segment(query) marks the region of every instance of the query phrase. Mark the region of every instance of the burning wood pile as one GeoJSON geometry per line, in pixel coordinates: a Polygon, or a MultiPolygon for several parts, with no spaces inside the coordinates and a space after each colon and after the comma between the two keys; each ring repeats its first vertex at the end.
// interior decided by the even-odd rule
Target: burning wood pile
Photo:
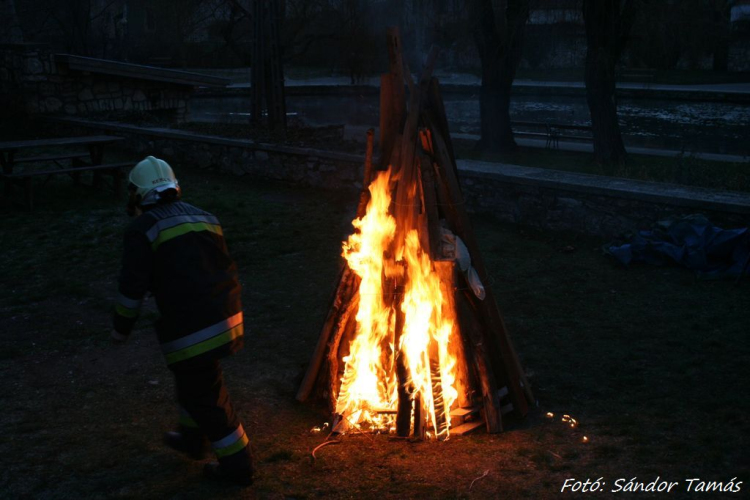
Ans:
{"type": "Polygon", "coordinates": [[[433,47],[425,62],[419,81],[415,83],[402,56],[398,30],[388,29],[390,71],[381,77],[380,110],[380,166],[372,165],[373,133],[369,132],[363,187],[353,233],[343,245],[344,267],[310,365],[296,397],[302,402],[313,396],[325,398],[334,416],[334,432],[355,428],[364,431],[393,433],[401,437],[446,439],[450,435],[461,435],[483,427],[490,433],[501,432],[505,415],[524,416],[534,398],[501,319],[464,205],[438,81],[432,74],[438,51],[433,47]],[[409,96],[407,108],[405,82],[409,96]]]}

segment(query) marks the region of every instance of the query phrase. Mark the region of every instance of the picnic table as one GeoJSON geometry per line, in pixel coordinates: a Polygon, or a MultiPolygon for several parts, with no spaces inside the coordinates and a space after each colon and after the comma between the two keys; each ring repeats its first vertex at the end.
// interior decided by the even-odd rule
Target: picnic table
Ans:
{"type": "Polygon", "coordinates": [[[122,176],[121,171],[122,167],[132,166],[132,162],[103,164],[104,147],[123,140],[123,137],[100,135],[95,136],[69,137],[13,141],[0,141],[0,164],[2,168],[2,176],[5,182],[5,196],[10,198],[14,184],[21,184],[24,188],[27,206],[33,210],[33,178],[44,176],[48,180],[52,175],[69,174],[77,183],[84,172],[93,172],[93,183],[97,188],[101,183],[102,175],[110,175],[113,180],[113,186],[116,196],[120,193],[122,176]],[[18,152],[42,149],[62,149],[86,147],[86,152],[70,152],[17,157],[18,152]],[[45,165],[41,169],[33,167],[18,171],[17,167],[23,164],[45,165]]]}
{"type": "Polygon", "coordinates": [[[513,121],[510,123],[514,127],[519,126],[523,128],[542,129],[545,131],[543,132],[513,131],[519,135],[541,137],[546,138],[546,147],[549,149],[555,149],[559,148],[559,139],[571,140],[586,141],[592,140],[590,136],[574,135],[561,135],[561,132],[568,131],[578,131],[591,133],[591,126],[585,125],[573,125],[545,122],[513,121]]]}

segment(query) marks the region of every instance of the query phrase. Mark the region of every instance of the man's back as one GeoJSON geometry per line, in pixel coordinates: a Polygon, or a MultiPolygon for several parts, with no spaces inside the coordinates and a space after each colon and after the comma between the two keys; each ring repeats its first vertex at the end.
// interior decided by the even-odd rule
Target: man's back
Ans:
{"type": "MultiPolygon", "coordinates": [[[[216,325],[220,329],[222,322],[230,321],[236,326],[238,315],[241,323],[241,287],[238,280],[236,266],[228,253],[221,226],[217,218],[211,214],[184,202],[177,201],[157,205],[139,216],[126,231],[122,273],[120,277],[120,290],[123,295],[134,297],[141,296],[147,290],[153,294],[161,315],[156,324],[159,341],[164,345],[216,325]]],[[[216,347],[223,347],[214,353],[218,358],[241,348],[241,334],[216,347]]]]}

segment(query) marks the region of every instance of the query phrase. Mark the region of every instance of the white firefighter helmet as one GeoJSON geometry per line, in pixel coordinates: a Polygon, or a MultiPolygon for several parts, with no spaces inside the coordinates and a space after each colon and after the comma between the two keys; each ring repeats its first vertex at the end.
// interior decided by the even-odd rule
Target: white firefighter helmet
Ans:
{"type": "Polygon", "coordinates": [[[180,187],[172,169],[168,163],[152,156],[148,156],[134,167],[129,175],[130,189],[134,190],[135,194],[139,200],[138,204],[143,205],[155,204],[159,199],[159,194],[170,189],[174,189],[180,195],[180,187]]]}

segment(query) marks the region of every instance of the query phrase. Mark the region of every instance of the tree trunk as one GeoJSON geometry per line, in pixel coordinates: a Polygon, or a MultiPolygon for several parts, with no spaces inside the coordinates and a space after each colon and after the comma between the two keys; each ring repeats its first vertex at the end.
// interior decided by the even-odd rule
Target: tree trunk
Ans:
{"type": "Polygon", "coordinates": [[[522,42],[529,10],[527,0],[507,0],[507,8],[499,7],[499,13],[495,14],[492,0],[475,0],[472,9],[472,18],[475,41],[479,52],[482,68],[482,79],[480,95],[480,121],[481,139],[477,145],[479,149],[494,152],[514,152],[518,147],[514,139],[510,116],[510,97],[512,85],[521,56],[522,42]]]}
{"type": "Polygon", "coordinates": [[[615,96],[615,68],[630,31],[634,17],[636,0],[627,0],[623,3],[618,0],[583,0],[583,12],[587,41],[587,48],[585,78],[587,101],[591,117],[595,159],[597,163],[618,165],[624,163],[626,154],[619,127],[615,96]]]}
{"type": "Polygon", "coordinates": [[[512,82],[504,72],[504,58],[488,57],[495,60],[491,62],[482,62],[482,79],[480,97],[480,120],[481,138],[477,146],[480,149],[495,152],[511,152],[517,149],[510,121],[510,93],[512,82]]]}
{"type": "Polygon", "coordinates": [[[590,47],[587,52],[585,74],[586,95],[591,117],[595,160],[599,164],[622,164],[627,156],[622,139],[618,120],[615,96],[615,63],[603,49],[594,50],[590,47]]]}
{"type": "Polygon", "coordinates": [[[731,2],[724,0],[713,0],[710,4],[712,9],[713,19],[712,28],[716,35],[716,39],[713,50],[713,59],[712,70],[724,72],[728,71],[731,25],[731,2]]]}
{"type": "Polygon", "coordinates": [[[279,0],[254,0],[253,7],[254,26],[251,92],[251,123],[256,126],[262,123],[263,105],[265,101],[269,128],[276,131],[282,132],[286,130],[286,114],[284,88],[283,63],[283,55],[281,51],[280,36],[283,2],[279,0]]]}
{"type": "Polygon", "coordinates": [[[14,0],[0,0],[0,20],[2,20],[0,24],[0,43],[19,43],[23,42],[23,36],[16,10],[14,0]]]}

